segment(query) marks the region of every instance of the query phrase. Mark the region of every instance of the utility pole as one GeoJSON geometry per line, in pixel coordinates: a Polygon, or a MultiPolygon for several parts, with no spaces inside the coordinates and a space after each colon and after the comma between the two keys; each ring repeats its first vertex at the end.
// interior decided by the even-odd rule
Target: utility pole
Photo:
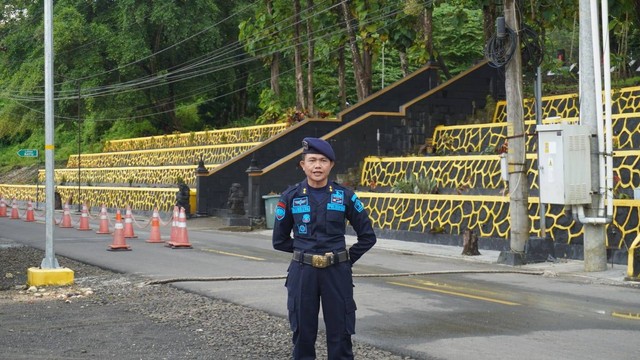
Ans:
{"type": "MultiPolygon", "coordinates": [[[[603,111],[602,106],[598,107],[598,98],[601,93],[601,89],[595,87],[596,79],[600,77],[600,61],[596,64],[594,60],[594,53],[600,55],[599,40],[596,47],[592,34],[593,28],[592,16],[598,16],[592,13],[591,3],[597,0],[579,0],[579,54],[580,112],[579,110],[581,124],[588,126],[591,134],[597,134],[597,113],[603,111]]],[[[606,252],[605,243],[606,237],[605,224],[591,223],[583,223],[584,233],[584,270],[588,272],[601,271],[606,270],[606,252]]],[[[599,188],[600,169],[599,162],[601,154],[598,153],[598,140],[596,136],[591,136],[591,167],[592,201],[591,206],[585,208],[585,214],[589,217],[598,217],[599,199],[604,189],[599,188]]]]}
{"type": "Polygon", "coordinates": [[[41,268],[46,269],[56,269],[60,267],[55,256],[53,240],[53,232],[54,226],[53,222],[54,202],[55,197],[54,190],[54,110],[53,87],[53,4],[52,0],[45,0],[44,4],[45,42],[45,150],[45,174],[46,178],[45,191],[46,195],[45,218],[45,257],[42,261],[41,268]]]}
{"type": "Polygon", "coordinates": [[[45,216],[45,256],[39,268],[31,267],[27,269],[27,285],[39,286],[56,285],[60,286],[73,284],[74,272],[67,268],[61,268],[55,256],[53,233],[54,228],[53,215],[55,198],[54,179],[54,114],[53,69],[53,0],[44,0],[44,49],[45,109],[45,164],[46,180],[45,189],[46,193],[45,216]]]}
{"type": "Polygon", "coordinates": [[[78,213],[82,212],[81,191],[81,116],[80,112],[81,108],[81,102],[80,104],[81,99],[80,94],[80,86],[78,83],[77,88],[77,116],[78,138],[78,167],[77,171],[78,175],[78,183],[77,181],[78,189],[77,199],[78,205],[78,213]]]}
{"type": "Polygon", "coordinates": [[[524,251],[526,242],[529,238],[530,224],[528,213],[528,204],[529,188],[525,163],[525,144],[526,136],[524,126],[522,83],[522,64],[519,35],[519,20],[517,14],[515,0],[506,0],[504,4],[505,22],[507,27],[512,30],[515,43],[515,49],[512,57],[506,65],[505,72],[505,80],[507,107],[508,137],[508,155],[509,186],[510,238],[510,250],[501,252],[498,262],[510,265],[520,265],[525,263],[524,251]]]}

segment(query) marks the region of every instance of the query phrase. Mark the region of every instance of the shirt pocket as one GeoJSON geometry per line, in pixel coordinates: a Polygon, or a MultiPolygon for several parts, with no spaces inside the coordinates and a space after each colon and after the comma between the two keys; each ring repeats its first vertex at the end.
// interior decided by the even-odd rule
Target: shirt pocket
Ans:
{"type": "Polygon", "coordinates": [[[345,217],[344,213],[340,211],[336,211],[328,210],[326,214],[326,229],[328,234],[345,234],[345,217]]]}

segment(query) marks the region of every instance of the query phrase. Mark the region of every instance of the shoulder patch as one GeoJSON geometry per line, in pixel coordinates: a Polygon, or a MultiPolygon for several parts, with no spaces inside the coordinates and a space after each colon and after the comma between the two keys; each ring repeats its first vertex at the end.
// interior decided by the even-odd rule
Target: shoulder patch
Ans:
{"type": "Polygon", "coordinates": [[[359,199],[355,199],[357,200],[354,203],[354,207],[356,211],[360,213],[361,212],[364,210],[364,205],[359,199]]]}
{"type": "Polygon", "coordinates": [[[275,212],[275,216],[278,221],[279,221],[283,220],[286,214],[286,205],[284,202],[280,201],[279,201],[276,207],[275,212]]]}

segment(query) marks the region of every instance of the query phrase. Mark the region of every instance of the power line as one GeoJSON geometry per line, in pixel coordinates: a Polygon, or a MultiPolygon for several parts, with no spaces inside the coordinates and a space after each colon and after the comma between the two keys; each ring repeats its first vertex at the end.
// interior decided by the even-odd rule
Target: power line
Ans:
{"type": "MultiPolygon", "coordinates": [[[[175,73],[179,73],[183,69],[180,69],[173,73],[167,73],[162,75],[148,76],[128,81],[128,82],[102,86],[83,90],[83,97],[102,96],[117,92],[133,89],[137,87],[144,89],[150,88],[145,84],[161,81],[165,81],[175,73]]],[[[241,55],[233,55],[235,56],[220,59],[219,57],[238,51],[244,46],[237,41],[232,44],[234,47],[220,54],[215,53],[201,65],[218,58],[218,63],[241,55]]],[[[228,68],[229,66],[208,69],[200,72],[188,73],[181,78],[177,77],[172,78],[176,80],[188,79],[228,68]]],[[[73,90],[59,91],[55,100],[61,100],[76,99],[75,88],[73,90]],[[73,94],[66,96],[64,94],[73,94]]],[[[14,95],[15,98],[24,101],[42,101],[40,96],[32,96],[14,95]]],[[[284,51],[293,47],[288,40],[284,39],[281,44],[287,44],[289,45],[278,49],[276,51],[284,51]]],[[[396,11],[395,13],[385,14],[376,18],[372,18],[368,23],[394,15],[400,11],[396,11]]],[[[257,40],[261,40],[274,35],[277,31],[277,24],[271,27],[274,31],[257,40]]],[[[330,7],[322,9],[320,12],[311,14],[310,17],[315,16],[323,12],[329,11],[334,5],[330,7]]],[[[247,62],[246,60],[240,60],[235,63],[231,63],[231,66],[241,65],[247,62]]],[[[266,53],[255,55],[258,57],[267,55],[266,53]]],[[[285,22],[293,17],[289,17],[279,23],[285,22]]],[[[294,26],[291,23],[289,27],[294,26]]],[[[286,30],[289,28],[285,28],[281,30],[286,30]]],[[[337,24],[334,27],[341,25],[337,24]]],[[[315,39],[323,38],[319,37],[315,39]]],[[[262,49],[270,48],[266,47],[262,49]]]]}
{"type": "MultiPolygon", "coordinates": [[[[239,42],[235,42],[223,48],[223,52],[214,53],[204,59],[197,63],[193,63],[186,67],[177,69],[174,73],[170,73],[162,76],[140,78],[123,83],[88,89],[82,94],[82,98],[86,98],[119,94],[129,91],[138,91],[173,82],[184,81],[194,77],[210,74],[254,61],[257,58],[243,58],[224,65],[220,65],[224,60],[228,61],[238,57],[237,52],[244,46],[239,42]],[[223,58],[220,57],[236,53],[234,55],[223,58]]],[[[320,39],[338,34],[344,31],[340,23],[325,29],[323,34],[313,38],[320,39]],[[327,29],[337,28],[339,29],[332,32],[326,32],[327,29]]],[[[41,101],[41,99],[27,96],[16,95],[7,97],[19,101],[41,101]]],[[[400,10],[389,13],[383,13],[371,18],[370,22],[379,20],[396,15],[400,10]]],[[[294,46],[285,39],[276,45],[281,45],[276,51],[284,51],[294,46]]],[[[205,100],[200,103],[217,99],[247,89],[249,86],[205,100]]],[[[135,116],[132,118],[141,118],[159,115],[173,110],[135,116]]],[[[59,96],[56,100],[64,100],[77,99],[77,96],[59,96]]],[[[332,7],[327,7],[316,13],[311,13],[309,17],[315,16],[319,13],[329,11],[332,7]]],[[[256,82],[253,86],[268,81],[269,78],[256,82]]],[[[33,111],[38,111],[21,103],[20,105],[33,111]]],[[[105,121],[115,121],[123,118],[103,119],[105,121]]],[[[201,93],[208,91],[210,87],[203,87],[201,93]]],[[[272,48],[272,44],[259,50],[272,48]]],[[[268,55],[273,52],[265,52],[262,56],[268,55]]],[[[322,30],[317,30],[313,35],[317,34],[322,30]]],[[[294,25],[290,24],[285,30],[294,25]]],[[[282,24],[286,19],[278,23],[282,24]]],[[[368,23],[362,23],[363,27],[368,23]]],[[[263,38],[273,34],[273,32],[263,38]]],[[[197,35],[193,35],[190,39],[197,35]]],[[[228,85],[228,83],[220,86],[228,85]]]]}

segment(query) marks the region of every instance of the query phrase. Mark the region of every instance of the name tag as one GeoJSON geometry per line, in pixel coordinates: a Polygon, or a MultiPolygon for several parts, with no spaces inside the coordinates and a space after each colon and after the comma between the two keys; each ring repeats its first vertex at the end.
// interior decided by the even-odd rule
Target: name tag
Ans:
{"type": "Polygon", "coordinates": [[[345,212],[345,205],[341,204],[329,203],[327,205],[327,210],[331,210],[336,211],[345,212]]]}
{"type": "Polygon", "coordinates": [[[307,206],[293,206],[292,209],[292,213],[295,214],[304,213],[308,213],[311,211],[310,206],[306,205],[307,206]]]}

